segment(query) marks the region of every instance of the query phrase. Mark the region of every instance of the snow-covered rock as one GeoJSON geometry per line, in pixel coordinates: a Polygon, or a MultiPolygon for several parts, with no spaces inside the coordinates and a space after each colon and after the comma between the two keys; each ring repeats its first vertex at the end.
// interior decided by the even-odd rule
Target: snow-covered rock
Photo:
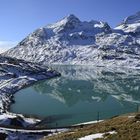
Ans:
{"type": "Polygon", "coordinates": [[[140,12],[134,15],[127,18],[119,26],[114,29],[111,28],[106,22],[96,21],[93,20],[88,22],[86,21],[81,21],[76,17],[74,15],[70,15],[55,23],[38,29],[30,34],[15,47],[11,49],[4,53],[4,55],[18,58],[34,62],[37,62],[45,64],[82,64],[86,65],[88,64],[92,65],[105,66],[119,66],[132,67],[137,68],[135,67],[140,67],[140,40],[138,37],[140,32],[139,27],[140,29],[140,12]]]}

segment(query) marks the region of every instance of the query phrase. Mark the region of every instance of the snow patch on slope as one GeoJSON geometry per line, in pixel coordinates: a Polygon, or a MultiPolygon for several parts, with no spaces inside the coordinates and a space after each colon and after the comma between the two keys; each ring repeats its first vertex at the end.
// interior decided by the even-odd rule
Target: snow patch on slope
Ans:
{"type": "Polygon", "coordinates": [[[99,138],[104,138],[104,135],[107,134],[112,134],[110,135],[118,133],[115,131],[108,131],[110,132],[103,133],[99,133],[86,136],[78,139],[79,140],[93,140],[99,138]]]}

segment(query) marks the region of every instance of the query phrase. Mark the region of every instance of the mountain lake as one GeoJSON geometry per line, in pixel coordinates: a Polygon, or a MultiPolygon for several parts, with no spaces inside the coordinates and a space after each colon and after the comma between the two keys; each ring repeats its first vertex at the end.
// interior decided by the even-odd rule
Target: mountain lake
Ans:
{"type": "Polygon", "coordinates": [[[15,103],[11,105],[10,111],[16,113],[20,113],[31,116],[36,116],[43,119],[42,123],[46,122],[48,127],[63,126],[67,126],[85,122],[109,118],[118,115],[126,113],[139,111],[140,101],[140,70],[136,70],[123,68],[109,68],[89,66],[83,66],[61,65],[51,66],[51,67],[61,73],[61,77],[59,77],[39,82],[34,85],[21,90],[17,92],[14,96],[15,103]]]}

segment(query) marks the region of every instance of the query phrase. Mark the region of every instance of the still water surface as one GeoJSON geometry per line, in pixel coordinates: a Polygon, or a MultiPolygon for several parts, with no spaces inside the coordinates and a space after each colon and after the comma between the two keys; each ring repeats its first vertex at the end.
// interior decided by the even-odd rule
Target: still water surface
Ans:
{"type": "Polygon", "coordinates": [[[73,124],[96,120],[99,119],[103,119],[115,116],[121,114],[129,112],[133,112],[138,110],[140,103],[140,71],[136,70],[126,69],[106,69],[102,67],[97,68],[93,67],[85,66],[52,66],[63,75],[63,76],[52,79],[40,82],[30,87],[21,90],[15,94],[15,104],[11,104],[11,111],[15,113],[20,113],[30,115],[34,115],[44,119],[44,122],[47,122],[48,126],[65,126],[73,124]]]}

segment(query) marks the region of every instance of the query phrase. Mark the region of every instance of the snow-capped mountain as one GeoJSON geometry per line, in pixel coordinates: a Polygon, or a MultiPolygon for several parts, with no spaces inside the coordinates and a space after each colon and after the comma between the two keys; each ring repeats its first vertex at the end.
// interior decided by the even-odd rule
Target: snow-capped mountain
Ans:
{"type": "Polygon", "coordinates": [[[116,29],[122,30],[126,33],[128,33],[135,37],[140,37],[140,12],[135,13],[137,14],[128,17],[124,19],[122,23],[120,25],[115,28],[116,29]]]}
{"type": "Polygon", "coordinates": [[[117,66],[140,67],[140,41],[139,37],[140,19],[140,13],[136,13],[136,14],[125,19],[122,24],[117,27],[113,29],[105,22],[95,21],[81,21],[76,17],[74,15],[70,15],[55,23],[38,29],[30,34],[15,47],[11,49],[4,53],[5,55],[22,59],[34,62],[39,62],[45,64],[88,64],[102,66],[117,66]]]}

